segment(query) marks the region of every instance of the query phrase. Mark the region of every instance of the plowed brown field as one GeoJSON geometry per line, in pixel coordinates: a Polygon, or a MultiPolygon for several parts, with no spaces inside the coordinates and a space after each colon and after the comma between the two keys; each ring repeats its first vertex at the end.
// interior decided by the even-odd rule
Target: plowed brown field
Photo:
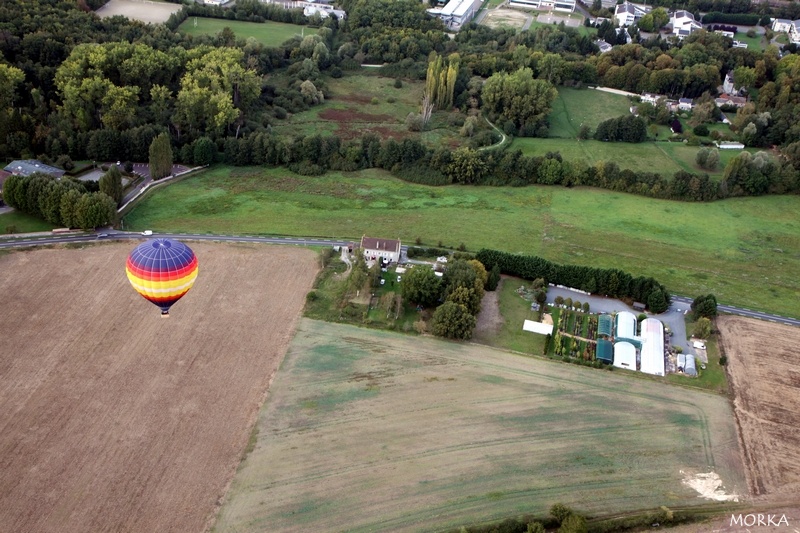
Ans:
{"type": "Polygon", "coordinates": [[[749,487],[753,495],[797,496],[800,491],[800,403],[800,329],[793,327],[747,318],[726,316],[716,319],[722,338],[721,345],[728,360],[728,372],[735,396],[734,411],[739,426],[749,487]]]}
{"type": "Polygon", "coordinates": [[[267,388],[284,355],[318,268],[314,252],[301,249],[257,246],[190,243],[201,264],[196,286],[173,307],[170,319],[161,319],[158,309],[133,291],[124,274],[125,259],[135,242],[70,249],[44,249],[0,256],[0,294],[3,298],[0,349],[0,530],[19,532],[196,532],[205,529],[238,465],[267,388]]]}

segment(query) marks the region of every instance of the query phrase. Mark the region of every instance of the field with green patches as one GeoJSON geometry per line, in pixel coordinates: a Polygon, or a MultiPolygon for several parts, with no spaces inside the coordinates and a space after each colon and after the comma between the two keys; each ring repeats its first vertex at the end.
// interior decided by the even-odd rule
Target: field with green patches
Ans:
{"type": "Polygon", "coordinates": [[[550,137],[573,139],[577,137],[581,124],[586,124],[594,131],[600,122],[609,119],[630,114],[631,101],[627,97],[602,91],[587,89],[583,90],[565,87],[558,87],[558,96],[554,102],[549,116],[550,126],[550,137]]]}
{"type": "Polygon", "coordinates": [[[539,355],[544,355],[545,336],[530,333],[522,330],[522,326],[525,320],[539,321],[539,313],[531,311],[531,302],[522,298],[515,290],[526,282],[518,278],[504,277],[497,289],[496,301],[486,301],[494,295],[488,293],[482,305],[482,312],[499,313],[499,320],[492,320],[492,327],[481,329],[481,316],[478,320],[479,325],[474,334],[474,340],[480,343],[524,353],[539,355]]]}
{"type": "Polygon", "coordinates": [[[800,196],[775,196],[733,199],[706,204],[665,201],[597,189],[536,186],[521,188],[468,187],[461,186],[431,187],[403,182],[378,169],[305,178],[284,169],[234,168],[220,166],[152,192],[125,217],[125,227],[134,230],[340,237],[358,240],[364,233],[401,238],[407,244],[420,237],[424,244],[455,247],[464,242],[469,250],[491,247],[515,253],[536,254],[558,262],[620,268],[637,275],[653,276],[675,293],[691,296],[713,292],[721,302],[797,317],[800,279],[800,196]]]}
{"type": "Polygon", "coordinates": [[[367,70],[357,73],[347,73],[341,78],[326,78],[325,102],[306,111],[292,115],[285,120],[275,122],[273,128],[276,132],[287,135],[304,134],[330,134],[346,140],[360,137],[368,133],[373,133],[383,138],[403,139],[409,137],[416,137],[432,145],[437,145],[443,142],[456,147],[464,141],[458,135],[458,128],[447,125],[447,114],[443,112],[434,113],[428,129],[421,133],[409,132],[405,122],[409,113],[419,113],[425,82],[403,80],[400,88],[394,87],[395,79],[371,74],[367,70]]]}
{"type": "Polygon", "coordinates": [[[178,32],[190,35],[216,35],[226,27],[230,28],[238,39],[254,38],[265,46],[278,46],[295,36],[316,34],[318,29],[299,25],[270,21],[262,23],[198,17],[188,17],[178,28],[178,32]]]}
{"type": "Polygon", "coordinates": [[[766,48],[766,40],[763,34],[757,34],[753,37],[747,36],[746,32],[738,32],[734,34],[734,39],[748,44],[748,50],[758,51],[762,50],[766,48]]]}
{"type": "Polygon", "coordinates": [[[216,521],[214,531],[406,531],[437,530],[528,513],[544,515],[553,503],[562,502],[588,514],[597,515],[658,506],[701,505],[707,501],[681,482],[686,474],[714,471],[721,476],[726,492],[746,491],[732,415],[727,398],[614,375],[610,372],[549,363],[487,348],[303,319],[269,391],[269,396],[259,416],[256,445],[240,466],[216,521]]]}

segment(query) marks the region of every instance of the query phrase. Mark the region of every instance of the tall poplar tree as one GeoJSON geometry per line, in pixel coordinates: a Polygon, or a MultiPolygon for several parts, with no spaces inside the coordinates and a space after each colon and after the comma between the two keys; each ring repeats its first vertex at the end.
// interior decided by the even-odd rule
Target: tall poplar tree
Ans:
{"type": "Polygon", "coordinates": [[[149,168],[152,179],[157,180],[170,175],[172,171],[173,155],[168,134],[162,133],[153,139],[149,149],[149,168]]]}

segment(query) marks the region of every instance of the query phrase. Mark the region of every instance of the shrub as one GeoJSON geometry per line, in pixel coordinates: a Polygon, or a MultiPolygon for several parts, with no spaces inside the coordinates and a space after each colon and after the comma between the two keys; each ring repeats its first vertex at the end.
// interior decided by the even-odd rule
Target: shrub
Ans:
{"type": "Polygon", "coordinates": [[[378,98],[377,97],[373,97],[371,100],[371,104],[374,105],[378,105],[380,103],[378,98]]]}
{"type": "Polygon", "coordinates": [[[401,79],[400,78],[396,78],[394,81],[394,88],[398,88],[398,89],[403,87],[403,83],[401,79]]]}
{"type": "Polygon", "coordinates": [[[396,102],[396,99],[393,97],[388,97],[387,100],[387,102],[391,104],[396,102]]]}
{"type": "Polygon", "coordinates": [[[727,358],[725,355],[721,355],[719,359],[719,364],[723,366],[725,366],[727,362],[727,358]]]}
{"type": "Polygon", "coordinates": [[[709,130],[706,124],[701,124],[699,125],[694,127],[692,131],[693,131],[694,135],[699,136],[708,136],[709,134],[709,130]]]}

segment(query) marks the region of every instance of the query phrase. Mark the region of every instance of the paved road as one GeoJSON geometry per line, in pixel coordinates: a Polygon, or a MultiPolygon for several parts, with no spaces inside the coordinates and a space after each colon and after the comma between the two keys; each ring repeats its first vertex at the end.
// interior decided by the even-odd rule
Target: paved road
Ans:
{"type": "MultiPolygon", "coordinates": [[[[47,233],[17,236],[0,237],[0,249],[64,243],[90,242],[98,240],[119,239],[142,239],[141,233],[110,230],[99,230],[94,233],[87,233],[63,235],[55,235],[47,233]]],[[[207,241],[230,242],[244,242],[309,246],[322,246],[345,245],[353,241],[312,237],[308,238],[288,237],[266,237],[177,233],[154,233],[151,238],[160,237],[207,241]]],[[[800,320],[793,318],[770,314],[727,305],[718,305],[719,311],[731,314],[765,320],[800,327],[800,320]]],[[[692,298],[672,295],[672,308],[684,312],[692,302],[692,298]]],[[[589,301],[592,310],[598,311],[602,310],[599,300],[611,300],[602,297],[595,303],[586,295],[578,293],[573,298],[582,301],[589,301]]],[[[403,246],[401,250],[402,257],[406,258],[407,246],[403,246]]],[[[552,299],[558,294],[551,291],[552,299]]]]}

